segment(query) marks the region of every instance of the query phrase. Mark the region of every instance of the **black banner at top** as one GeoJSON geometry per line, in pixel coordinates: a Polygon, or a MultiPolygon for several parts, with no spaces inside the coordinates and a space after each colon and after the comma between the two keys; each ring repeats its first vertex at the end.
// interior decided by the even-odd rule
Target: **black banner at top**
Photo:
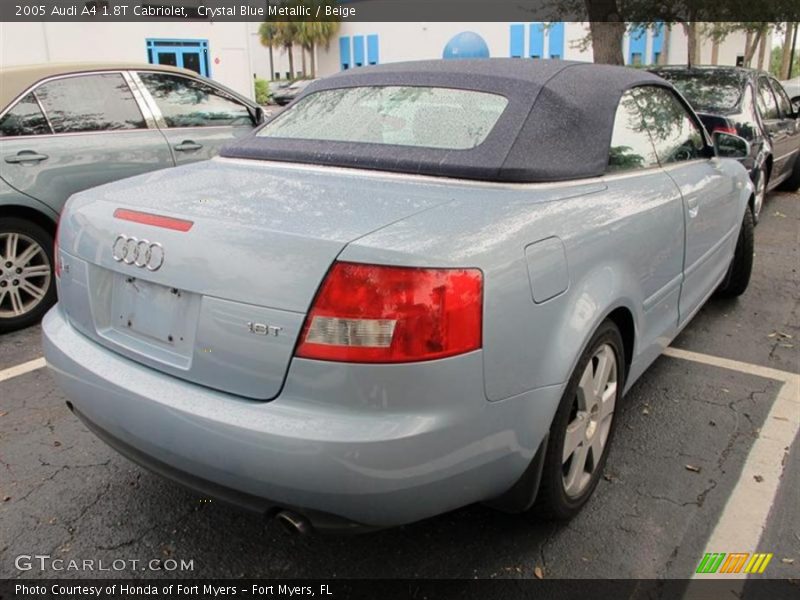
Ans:
{"type": "Polygon", "coordinates": [[[771,0],[767,2],[755,2],[751,0],[1,0],[0,5],[0,22],[38,21],[56,22],[63,21],[108,22],[165,21],[319,21],[324,20],[382,22],[439,22],[462,21],[472,22],[529,21],[623,21],[630,22],[735,21],[768,22],[800,21],[800,0],[771,0]]]}

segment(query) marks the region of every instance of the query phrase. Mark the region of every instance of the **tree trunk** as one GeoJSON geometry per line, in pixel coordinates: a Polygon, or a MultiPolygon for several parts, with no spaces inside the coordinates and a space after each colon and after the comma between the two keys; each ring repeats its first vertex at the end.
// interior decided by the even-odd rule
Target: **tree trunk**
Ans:
{"type": "Polygon", "coordinates": [[[310,49],[309,48],[310,59],[311,77],[316,79],[316,45],[312,42],[310,49]]]}
{"type": "Polygon", "coordinates": [[[681,23],[687,38],[687,66],[690,68],[700,62],[699,59],[698,28],[697,22],[693,21],[681,23]]]}
{"type": "Polygon", "coordinates": [[[274,59],[273,48],[271,44],[268,49],[269,55],[270,74],[268,79],[273,80],[275,76],[274,65],[274,59]]]}
{"type": "Polygon", "coordinates": [[[293,44],[287,44],[286,47],[288,54],[289,66],[290,74],[289,79],[292,80],[295,76],[294,67],[293,44]]]}
{"type": "Polygon", "coordinates": [[[305,46],[301,45],[301,61],[302,59],[301,67],[304,79],[307,76],[306,50],[305,46]]]}
{"type": "MultiPolygon", "coordinates": [[[[760,37],[758,57],[758,62],[757,69],[764,69],[764,60],[766,53],[767,32],[765,27],[760,33],[760,37]]],[[[768,66],[766,70],[768,70],[768,66]]]]}
{"type": "Polygon", "coordinates": [[[625,24],[621,19],[615,0],[584,0],[590,23],[590,29],[594,62],[599,63],[617,65],[624,65],[624,59],[622,49],[622,44],[625,31],[625,24]]]}
{"type": "Polygon", "coordinates": [[[748,31],[746,35],[745,44],[744,67],[750,67],[754,54],[759,41],[760,36],[760,32],[757,32],[754,36],[752,32],[748,31]]]}
{"type": "Polygon", "coordinates": [[[659,57],[658,64],[661,65],[669,65],[669,57],[671,42],[672,27],[671,24],[665,24],[664,36],[662,46],[662,51],[659,57]]]}
{"type": "Polygon", "coordinates": [[[712,65],[717,65],[719,61],[719,48],[720,44],[718,39],[712,39],[711,62],[712,65]]]}
{"type": "Polygon", "coordinates": [[[798,24],[789,22],[787,24],[782,52],[779,79],[784,80],[790,78],[789,73],[789,65],[791,52],[792,38],[794,30],[797,25],[798,24]]]}

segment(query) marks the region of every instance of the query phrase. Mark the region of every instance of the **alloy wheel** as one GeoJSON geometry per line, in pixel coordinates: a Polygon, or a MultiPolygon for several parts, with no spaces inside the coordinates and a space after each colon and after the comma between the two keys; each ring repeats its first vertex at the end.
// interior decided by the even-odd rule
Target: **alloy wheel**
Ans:
{"type": "Polygon", "coordinates": [[[610,344],[604,344],[598,348],[585,368],[578,385],[566,431],[562,456],[562,481],[566,495],[573,498],[581,495],[591,482],[593,474],[597,469],[607,443],[613,418],[618,389],[618,374],[616,354],[610,344]]]}
{"type": "Polygon", "coordinates": [[[0,236],[0,318],[11,318],[23,316],[31,311],[43,301],[49,289],[51,277],[51,265],[46,251],[38,242],[26,235],[14,232],[2,232],[0,236]]]}

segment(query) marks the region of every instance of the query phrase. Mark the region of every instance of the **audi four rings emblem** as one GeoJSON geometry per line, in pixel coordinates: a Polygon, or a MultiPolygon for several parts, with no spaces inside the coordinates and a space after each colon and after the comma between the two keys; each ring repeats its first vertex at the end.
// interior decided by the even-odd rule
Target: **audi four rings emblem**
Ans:
{"type": "Polygon", "coordinates": [[[113,246],[113,260],[141,268],[145,268],[150,271],[156,271],[163,265],[165,255],[163,247],[158,242],[151,242],[145,239],[139,240],[138,238],[120,234],[115,240],[113,246]]]}

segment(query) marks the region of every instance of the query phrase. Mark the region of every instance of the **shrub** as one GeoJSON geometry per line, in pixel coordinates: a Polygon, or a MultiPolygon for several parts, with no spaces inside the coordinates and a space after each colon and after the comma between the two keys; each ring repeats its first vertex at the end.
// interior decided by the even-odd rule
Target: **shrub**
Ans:
{"type": "Polygon", "coordinates": [[[265,105],[269,103],[271,96],[269,86],[269,82],[263,79],[255,79],[255,98],[256,102],[260,105],[265,105]]]}

